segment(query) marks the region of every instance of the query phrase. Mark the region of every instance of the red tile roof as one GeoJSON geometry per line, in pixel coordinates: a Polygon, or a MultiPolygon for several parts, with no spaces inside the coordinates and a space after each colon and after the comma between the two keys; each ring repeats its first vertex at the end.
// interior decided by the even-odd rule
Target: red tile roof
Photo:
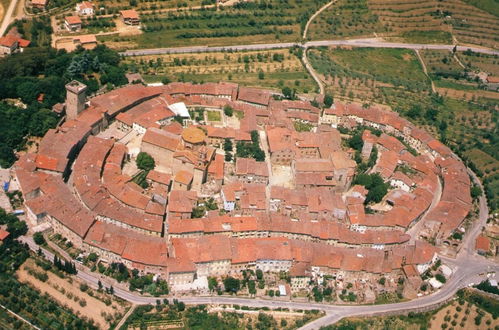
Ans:
{"type": "Polygon", "coordinates": [[[69,16],[64,18],[67,24],[72,25],[82,24],[80,17],[76,16],[69,16]]]}

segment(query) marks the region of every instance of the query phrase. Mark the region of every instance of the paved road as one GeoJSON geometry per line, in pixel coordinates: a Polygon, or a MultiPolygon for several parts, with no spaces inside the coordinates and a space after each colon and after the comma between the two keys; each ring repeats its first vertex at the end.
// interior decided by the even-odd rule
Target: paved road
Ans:
{"type": "MultiPolygon", "coordinates": [[[[254,307],[267,307],[271,308],[284,307],[295,309],[318,309],[326,312],[326,316],[319,319],[305,326],[304,329],[315,329],[321,326],[333,323],[345,317],[360,315],[376,315],[382,313],[399,311],[404,312],[438,304],[452,297],[459,288],[465,287],[471,283],[476,283],[482,279],[484,275],[477,279],[477,274],[493,271],[499,272],[499,266],[491,261],[475,256],[464,254],[455,262],[457,272],[440,291],[422,298],[402,303],[382,305],[339,306],[305,302],[296,302],[280,300],[220,297],[216,296],[211,297],[176,297],[187,304],[236,304],[254,307]]],[[[114,294],[119,297],[135,304],[154,304],[159,297],[146,297],[129,291],[123,288],[114,286],[114,294]]],[[[106,288],[111,285],[109,281],[97,274],[85,271],[80,268],[77,276],[92,287],[97,289],[99,279],[106,288]]],[[[21,241],[28,244],[33,251],[38,251],[38,247],[31,237],[20,237],[21,241]]],[[[54,254],[42,248],[42,252],[48,260],[53,260],[54,254]]]]}
{"type": "MultiPolygon", "coordinates": [[[[301,43],[296,42],[282,43],[256,44],[225,46],[202,46],[182,47],[166,48],[146,49],[128,50],[119,54],[126,56],[151,55],[178,53],[216,52],[227,50],[239,51],[242,50],[260,50],[297,47],[305,48],[325,46],[342,46],[361,47],[384,48],[402,48],[418,50],[428,49],[441,50],[447,50],[452,51],[455,45],[433,44],[395,43],[385,41],[379,38],[365,38],[363,39],[335,40],[312,41],[301,43]]],[[[486,54],[499,55],[499,51],[480,47],[457,46],[457,50],[462,51],[469,49],[473,51],[486,54]]]]}
{"type": "Polygon", "coordinates": [[[0,38],[4,34],[8,26],[11,22],[11,18],[14,11],[18,2],[18,0],[11,0],[11,1],[3,19],[2,23],[0,27],[0,38]]]}

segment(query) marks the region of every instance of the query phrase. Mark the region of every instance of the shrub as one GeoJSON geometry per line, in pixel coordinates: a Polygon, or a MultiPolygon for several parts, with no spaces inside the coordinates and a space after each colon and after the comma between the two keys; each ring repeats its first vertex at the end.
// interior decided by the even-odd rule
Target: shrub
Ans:
{"type": "Polygon", "coordinates": [[[43,245],[46,242],[44,237],[42,233],[38,232],[36,232],[33,236],[34,242],[39,245],[43,245]]]}

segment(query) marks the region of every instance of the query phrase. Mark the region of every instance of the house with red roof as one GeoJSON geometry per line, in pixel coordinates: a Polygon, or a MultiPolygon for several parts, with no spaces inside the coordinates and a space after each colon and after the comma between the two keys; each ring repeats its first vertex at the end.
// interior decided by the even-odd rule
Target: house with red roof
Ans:
{"type": "Polygon", "coordinates": [[[139,25],[140,23],[139,15],[138,14],[136,10],[131,9],[129,10],[124,10],[120,11],[120,15],[124,23],[128,25],[139,25]]]}
{"type": "Polygon", "coordinates": [[[92,2],[87,1],[83,1],[83,2],[77,4],[76,6],[76,10],[80,16],[89,16],[94,15],[94,6],[92,2]]]}
{"type": "Polygon", "coordinates": [[[476,239],[475,243],[475,247],[477,251],[478,254],[483,255],[484,255],[489,252],[490,248],[490,239],[484,235],[479,235],[476,239]]]}
{"type": "Polygon", "coordinates": [[[29,46],[30,42],[31,41],[15,37],[11,35],[7,35],[7,36],[0,37],[0,55],[8,55],[12,54],[16,52],[22,52],[25,48],[29,46]]]}
{"type": "Polygon", "coordinates": [[[64,25],[66,29],[67,30],[71,32],[77,32],[81,30],[82,26],[82,20],[77,16],[69,16],[65,18],[64,25]]]}

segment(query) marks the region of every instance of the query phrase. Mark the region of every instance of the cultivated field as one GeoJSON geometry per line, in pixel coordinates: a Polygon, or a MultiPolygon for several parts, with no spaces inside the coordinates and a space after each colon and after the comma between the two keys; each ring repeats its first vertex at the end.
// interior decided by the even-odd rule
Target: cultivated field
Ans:
{"type": "Polygon", "coordinates": [[[369,9],[367,0],[337,0],[334,4],[321,13],[312,23],[309,28],[309,35],[310,39],[341,39],[346,37],[359,36],[373,36],[373,32],[386,32],[387,30],[381,23],[376,15],[369,9]]]}
{"type": "Polygon", "coordinates": [[[284,1],[273,0],[264,2],[241,2],[218,9],[205,7],[201,9],[170,11],[163,11],[141,12],[143,34],[130,37],[104,36],[99,38],[104,41],[112,41],[114,46],[125,47],[151,48],[199,45],[220,45],[295,41],[300,40],[302,30],[309,16],[327,0],[314,0],[306,1],[294,0],[284,1]]]}
{"type": "Polygon", "coordinates": [[[494,0],[472,0],[468,1],[454,0],[441,1],[433,0],[417,0],[405,1],[383,0],[339,0],[322,13],[311,26],[310,35],[312,39],[340,39],[345,37],[380,36],[395,40],[422,43],[452,43],[454,39],[461,43],[468,44],[476,44],[495,48],[499,48],[499,20],[497,10],[498,6],[493,4],[494,0]]]}
{"type": "Polygon", "coordinates": [[[49,295],[62,305],[68,307],[76,313],[89,319],[93,319],[99,327],[104,329],[109,327],[109,320],[114,320],[115,315],[119,321],[120,315],[125,315],[125,307],[114,301],[109,300],[109,305],[92,295],[91,297],[87,292],[82,292],[79,287],[79,282],[66,278],[61,278],[50,272],[46,272],[40,267],[36,265],[33,259],[28,259],[20,268],[17,272],[18,279],[22,282],[30,284],[42,292],[49,295]],[[47,274],[48,279],[45,281],[40,280],[40,276],[35,276],[42,273],[47,274]]]}
{"type": "Polygon", "coordinates": [[[300,94],[315,91],[316,85],[304,68],[299,57],[290,50],[282,49],[281,50],[215,53],[181,54],[129,57],[124,60],[130,70],[141,73],[147,82],[159,82],[165,77],[171,81],[209,82],[230,81],[249,86],[276,88],[281,88],[285,86],[296,89],[300,94]]]}
{"type": "Polygon", "coordinates": [[[443,329],[497,329],[499,326],[499,321],[497,318],[497,310],[493,309],[497,307],[497,303],[491,303],[490,299],[475,293],[464,292],[464,299],[460,298],[437,310],[424,313],[409,313],[409,315],[362,318],[350,318],[343,320],[336,324],[326,327],[325,330],[350,329],[369,329],[373,330],[392,329],[407,329],[411,330],[426,329],[434,330],[443,329]],[[467,297],[470,293],[471,297],[467,297]]]}

